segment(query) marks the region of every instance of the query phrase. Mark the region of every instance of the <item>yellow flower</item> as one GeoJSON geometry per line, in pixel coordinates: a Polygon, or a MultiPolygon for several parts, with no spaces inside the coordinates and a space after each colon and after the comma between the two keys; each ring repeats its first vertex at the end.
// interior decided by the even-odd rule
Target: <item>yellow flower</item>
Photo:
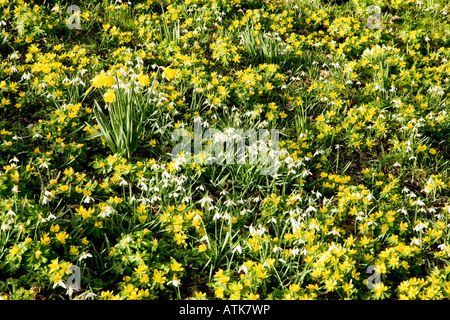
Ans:
{"type": "Polygon", "coordinates": [[[147,283],[149,282],[149,278],[148,275],[144,275],[139,277],[139,281],[142,283],[147,283]]]}
{"type": "Polygon", "coordinates": [[[430,154],[435,155],[437,153],[436,149],[432,148],[430,148],[429,151],[430,154]]]}
{"type": "Polygon", "coordinates": [[[388,290],[388,287],[386,286],[382,283],[378,283],[376,284],[375,284],[373,289],[375,292],[375,297],[379,299],[379,298],[383,298],[385,294],[383,293],[388,290]]]}
{"type": "Polygon", "coordinates": [[[164,70],[163,75],[164,77],[170,80],[174,78],[175,78],[177,72],[175,71],[177,70],[172,69],[169,67],[164,70]]]}
{"type": "Polygon", "coordinates": [[[149,141],[149,145],[152,147],[155,147],[157,143],[158,142],[154,139],[153,139],[149,141]]]}
{"type": "Polygon", "coordinates": [[[203,252],[207,250],[207,246],[203,244],[202,243],[199,247],[199,251],[202,252],[203,252]]]}
{"type": "Polygon", "coordinates": [[[66,168],[64,171],[64,174],[70,176],[72,176],[74,173],[74,169],[72,167],[68,167],[70,168],[66,168]]]}
{"type": "Polygon", "coordinates": [[[171,270],[174,271],[182,271],[185,269],[181,266],[183,265],[181,264],[176,261],[174,261],[171,265],[171,270]]]}
{"type": "Polygon", "coordinates": [[[215,294],[216,298],[223,299],[224,297],[224,287],[219,287],[215,289],[215,294]]]}
{"type": "Polygon", "coordinates": [[[251,293],[247,293],[247,298],[250,300],[258,300],[259,298],[259,294],[254,294],[250,292],[251,293]]]}
{"type": "Polygon", "coordinates": [[[187,236],[183,234],[178,232],[178,233],[175,234],[174,240],[176,241],[177,245],[179,245],[183,243],[185,243],[185,238],[186,240],[187,236]]]}
{"type": "Polygon", "coordinates": [[[289,287],[289,291],[294,292],[298,292],[300,290],[300,286],[297,284],[291,284],[289,287]]]}
{"type": "Polygon", "coordinates": [[[427,148],[427,146],[425,145],[419,145],[418,148],[419,151],[424,152],[427,148]]]}
{"type": "Polygon", "coordinates": [[[164,284],[166,277],[164,276],[164,272],[157,269],[154,269],[154,273],[153,278],[154,281],[160,284],[164,284]]]}
{"type": "Polygon", "coordinates": [[[101,293],[101,297],[104,298],[108,298],[112,296],[113,294],[113,292],[108,290],[109,291],[102,291],[101,293]]]}
{"type": "Polygon", "coordinates": [[[194,296],[195,294],[195,299],[198,300],[205,300],[206,298],[206,293],[204,293],[200,291],[195,291],[194,296]]]}
{"type": "Polygon", "coordinates": [[[16,246],[11,246],[10,251],[10,255],[12,256],[16,255],[19,251],[19,248],[15,247],[16,246]]]}
{"type": "Polygon", "coordinates": [[[222,269],[218,269],[220,270],[216,272],[215,276],[220,284],[226,285],[230,278],[229,276],[225,275],[223,270],[222,269]]]}
{"type": "Polygon", "coordinates": [[[106,78],[107,78],[105,74],[103,73],[102,73],[94,78],[92,86],[96,88],[99,88],[106,84],[106,78]]]}
{"type": "Polygon", "coordinates": [[[71,246],[69,253],[71,255],[75,256],[79,254],[79,252],[78,248],[74,247],[76,246],[71,246]]]}
{"type": "Polygon", "coordinates": [[[144,274],[146,271],[148,267],[147,265],[142,265],[142,264],[140,265],[136,268],[134,268],[135,272],[139,274],[144,274]]]}
{"type": "Polygon", "coordinates": [[[230,295],[230,300],[239,300],[240,298],[240,292],[235,292],[230,295]]]}
{"type": "Polygon", "coordinates": [[[58,258],[55,259],[50,261],[53,262],[47,266],[51,267],[50,268],[50,273],[51,273],[59,269],[60,268],[58,260],[58,258]]]}
{"type": "Polygon", "coordinates": [[[110,75],[106,77],[105,80],[105,86],[110,87],[113,85],[114,85],[115,81],[114,77],[111,75],[110,75]]]}
{"type": "Polygon", "coordinates": [[[70,236],[65,232],[67,231],[63,231],[56,234],[56,236],[57,240],[64,244],[67,242],[65,240],[70,236]]]}
{"type": "Polygon", "coordinates": [[[108,89],[104,96],[104,98],[107,103],[111,103],[116,101],[116,97],[114,91],[115,90],[108,89]]]}
{"type": "Polygon", "coordinates": [[[50,243],[51,241],[48,235],[49,235],[48,233],[44,232],[43,235],[44,236],[40,238],[40,241],[42,245],[46,245],[50,243]]]}
{"type": "Polygon", "coordinates": [[[138,77],[139,82],[143,85],[145,86],[149,84],[150,82],[150,80],[148,76],[143,74],[140,74],[138,77]]]}
{"type": "Polygon", "coordinates": [[[103,224],[102,221],[96,221],[94,225],[95,227],[100,229],[103,228],[103,224]]]}

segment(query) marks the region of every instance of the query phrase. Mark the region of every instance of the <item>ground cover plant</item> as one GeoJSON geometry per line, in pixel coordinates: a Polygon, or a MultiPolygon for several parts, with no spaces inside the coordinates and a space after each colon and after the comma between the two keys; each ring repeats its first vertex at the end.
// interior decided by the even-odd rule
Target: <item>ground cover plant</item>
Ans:
{"type": "MultiPolygon", "coordinates": [[[[353,0],[343,1],[305,0],[250,0],[44,1],[0,0],[0,296],[4,299],[445,299],[450,297],[450,89],[450,4],[443,0],[353,0]],[[236,130],[279,130],[278,149],[264,151],[277,159],[277,174],[261,175],[265,163],[215,163],[189,153],[173,157],[174,131],[182,127],[193,140],[196,124],[219,130],[222,141],[233,141],[236,130]]],[[[201,148],[207,148],[209,139],[203,139],[201,148]]],[[[261,151],[266,144],[256,141],[261,151]]]]}

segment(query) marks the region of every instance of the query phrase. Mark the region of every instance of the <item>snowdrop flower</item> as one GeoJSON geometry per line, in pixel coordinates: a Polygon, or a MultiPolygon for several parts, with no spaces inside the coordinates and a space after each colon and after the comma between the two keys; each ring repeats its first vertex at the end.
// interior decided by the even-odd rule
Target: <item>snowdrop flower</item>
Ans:
{"type": "Polygon", "coordinates": [[[268,223],[269,222],[276,224],[277,222],[277,220],[276,219],[272,217],[273,218],[269,219],[268,223]]]}
{"type": "Polygon", "coordinates": [[[172,284],[174,287],[178,287],[181,283],[182,282],[178,279],[174,278],[174,279],[168,282],[168,284],[172,284]]]}
{"type": "Polygon", "coordinates": [[[105,218],[110,216],[110,214],[114,213],[114,209],[110,206],[108,205],[99,213],[98,217],[105,218]]]}
{"type": "Polygon", "coordinates": [[[53,287],[54,288],[55,288],[59,286],[64,288],[65,290],[66,288],[66,284],[62,281],[58,281],[60,282],[55,283],[53,287]]]}
{"type": "Polygon", "coordinates": [[[7,217],[10,216],[16,216],[15,212],[11,210],[9,210],[6,215],[7,217]]]}
{"type": "Polygon", "coordinates": [[[203,197],[200,201],[199,201],[201,205],[202,209],[206,203],[207,203],[211,204],[213,201],[213,199],[208,196],[203,197]]]}
{"type": "Polygon", "coordinates": [[[88,196],[86,196],[83,202],[86,203],[95,202],[95,201],[92,197],[88,196]]]}
{"type": "Polygon", "coordinates": [[[289,255],[293,255],[291,256],[295,257],[299,254],[300,250],[299,248],[295,248],[291,250],[289,254],[289,255]]]}
{"type": "Polygon", "coordinates": [[[235,253],[237,251],[240,255],[242,253],[242,249],[240,245],[238,244],[233,250],[232,252],[235,253]]]}
{"type": "Polygon", "coordinates": [[[239,266],[238,272],[243,271],[244,271],[245,274],[249,273],[248,272],[248,270],[246,266],[245,265],[244,263],[243,266],[242,264],[240,268],[239,266]]]}
{"type": "Polygon", "coordinates": [[[200,240],[200,242],[207,242],[209,244],[210,243],[209,240],[208,236],[207,235],[203,236],[200,240]]]}
{"type": "Polygon", "coordinates": [[[417,224],[414,228],[414,231],[423,233],[423,231],[421,230],[428,228],[428,226],[427,225],[423,223],[421,223],[417,224]]]}
{"type": "Polygon", "coordinates": [[[81,261],[87,258],[93,257],[92,256],[92,255],[88,253],[83,253],[79,258],[78,260],[81,261]]]}
{"type": "Polygon", "coordinates": [[[148,189],[147,185],[143,182],[145,181],[140,180],[140,181],[137,185],[137,187],[144,191],[147,191],[148,189]]]}
{"type": "Polygon", "coordinates": [[[85,299],[92,298],[90,297],[95,297],[98,295],[94,294],[96,293],[90,292],[89,293],[85,295],[85,299]]]}
{"type": "Polygon", "coordinates": [[[236,205],[233,201],[229,200],[227,200],[227,202],[226,200],[224,204],[228,207],[231,206],[236,206],[236,205]]]}
{"type": "MultiPolygon", "coordinates": [[[[330,234],[337,236],[340,236],[339,232],[335,231],[337,230],[333,230],[327,233],[327,235],[331,235],[330,234]]],[[[370,222],[372,222],[371,220],[370,222]]]]}
{"type": "Polygon", "coordinates": [[[312,211],[315,212],[317,212],[317,209],[311,206],[309,206],[306,210],[305,212],[308,213],[312,211]]]}

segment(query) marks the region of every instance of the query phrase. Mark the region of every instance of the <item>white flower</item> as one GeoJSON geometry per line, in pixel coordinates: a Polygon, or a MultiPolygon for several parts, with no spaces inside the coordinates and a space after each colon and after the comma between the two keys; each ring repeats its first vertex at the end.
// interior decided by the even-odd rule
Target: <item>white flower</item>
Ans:
{"type": "Polygon", "coordinates": [[[92,255],[88,253],[84,253],[80,256],[79,261],[81,261],[87,258],[92,257],[92,255]]]}
{"type": "Polygon", "coordinates": [[[58,287],[59,286],[64,287],[62,288],[66,289],[66,284],[62,281],[58,281],[60,282],[55,283],[53,287],[54,288],[58,287]]]}
{"type": "Polygon", "coordinates": [[[177,287],[182,283],[178,280],[180,279],[174,279],[170,281],[169,280],[168,284],[172,284],[173,286],[177,287]]]}
{"type": "Polygon", "coordinates": [[[89,293],[85,295],[85,299],[87,299],[91,297],[95,297],[98,295],[94,294],[96,293],[90,292],[89,293]]]}
{"type": "Polygon", "coordinates": [[[92,202],[90,201],[95,202],[94,199],[89,196],[86,196],[83,202],[85,203],[89,203],[92,202]]]}
{"type": "Polygon", "coordinates": [[[339,232],[335,231],[337,230],[333,230],[329,232],[328,231],[327,235],[334,234],[332,235],[340,236],[339,232]]]}
{"type": "Polygon", "coordinates": [[[231,206],[235,206],[236,205],[233,201],[229,200],[227,200],[227,202],[226,200],[224,204],[228,207],[231,206]]]}
{"type": "Polygon", "coordinates": [[[238,272],[243,271],[244,271],[245,274],[249,273],[248,272],[248,271],[247,267],[243,264],[238,270],[238,272]]]}
{"type": "Polygon", "coordinates": [[[203,236],[200,240],[200,242],[205,242],[209,244],[210,243],[209,240],[208,236],[207,235],[203,236]]]}
{"type": "Polygon", "coordinates": [[[308,213],[312,211],[315,212],[317,212],[317,209],[311,206],[310,206],[306,209],[306,213],[308,213]]]}
{"type": "Polygon", "coordinates": [[[417,224],[414,228],[414,231],[420,232],[419,231],[423,233],[423,231],[421,230],[428,228],[428,226],[427,225],[423,223],[421,223],[417,224]]]}
{"type": "Polygon", "coordinates": [[[11,210],[9,210],[6,215],[7,216],[16,216],[15,212],[11,210]]]}
{"type": "Polygon", "coordinates": [[[253,236],[256,234],[256,231],[254,227],[252,226],[249,227],[250,235],[253,236]]]}
{"type": "Polygon", "coordinates": [[[201,205],[202,209],[204,207],[205,203],[209,202],[207,203],[211,204],[213,200],[213,199],[208,196],[203,197],[200,201],[199,201],[201,205]]]}
{"type": "Polygon", "coordinates": [[[111,206],[107,205],[104,210],[101,211],[98,216],[99,217],[105,218],[111,216],[109,215],[115,212],[115,211],[111,206]]]}
{"type": "Polygon", "coordinates": [[[48,169],[48,164],[45,162],[44,162],[38,167],[40,168],[44,167],[48,169]]]}
{"type": "Polygon", "coordinates": [[[317,224],[313,223],[309,225],[309,229],[314,229],[318,231],[320,231],[320,228],[317,224]]]}
{"type": "Polygon", "coordinates": [[[148,189],[147,185],[144,183],[145,182],[141,180],[137,185],[137,187],[143,190],[143,191],[147,191],[148,189]]]}
{"type": "Polygon", "coordinates": [[[275,253],[280,250],[282,250],[282,248],[277,246],[274,246],[273,251],[275,253]]]}
{"type": "Polygon", "coordinates": [[[291,256],[295,257],[299,254],[300,250],[299,248],[295,248],[291,250],[289,254],[289,255],[293,255],[291,256]]]}
{"type": "Polygon", "coordinates": [[[223,219],[227,220],[231,220],[232,218],[230,214],[228,213],[224,213],[222,216],[223,219]]]}
{"type": "Polygon", "coordinates": [[[275,224],[277,223],[277,220],[276,219],[272,217],[268,222],[271,222],[275,224]]]}

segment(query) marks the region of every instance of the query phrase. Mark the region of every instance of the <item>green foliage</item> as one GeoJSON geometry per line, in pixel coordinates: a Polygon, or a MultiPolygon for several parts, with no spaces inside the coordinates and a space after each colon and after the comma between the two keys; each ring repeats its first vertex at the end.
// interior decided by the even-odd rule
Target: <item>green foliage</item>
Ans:
{"type": "MultiPolygon", "coordinates": [[[[450,295],[450,166],[450,91],[449,4],[444,0],[423,1],[318,1],[194,0],[119,2],[111,0],[73,1],[81,10],[79,30],[67,28],[67,4],[60,1],[0,1],[0,299],[320,299],[448,299],[450,295]],[[175,129],[187,129],[194,147],[194,124],[201,122],[203,130],[216,128],[218,141],[235,143],[236,130],[279,129],[279,148],[270,154],[280,162],[275,175],[260,175],[264,162],[212,164],[190,152],[172,158],[171,152],[179,141],[171,141],[175,129]],[[381,29],[368,29],[368,6],[380,7],[381,29]],[[76,265],[82,285],[78,291],[67,286],[76,265]]],[[[269,153],[269,145],[260,138],[247,152],[269,153]]],[[[211,143],[203,135],[202,152],[211,143]]]]}

